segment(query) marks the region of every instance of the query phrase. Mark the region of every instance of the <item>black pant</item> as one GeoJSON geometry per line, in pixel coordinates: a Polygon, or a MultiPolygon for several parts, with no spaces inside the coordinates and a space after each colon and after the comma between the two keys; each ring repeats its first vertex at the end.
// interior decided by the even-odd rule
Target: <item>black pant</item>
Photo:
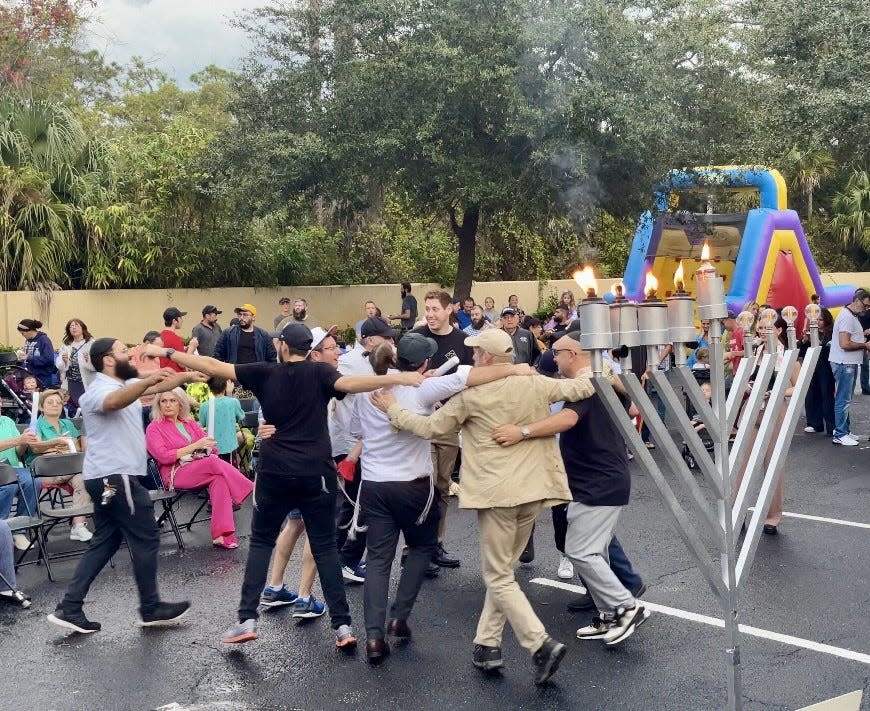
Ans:
{"type": "MultiPolygon", "coordinates": [[[[354,511],[354,506],[347,497],[356,500],[359,490],[361,475],[360,465],[357,460],[353,482],[343,481],[346,495],[339,490],[336,506],[336,543],[340,556],[341,564],[352,568],[358,565],[366,548],[366,533],[357,531],[355,540],[348,539],[349,527],[354,511]]],[[[336,464],[345,459],[344,455],[335,457],[336,464]]],[[[362,510],[357,523],[364,525],[362,510]]]]}
{"type": "Polygon", "coordinates": [[[555,546],[560,553],[564,556],[565,543],[568,525],[567,516],[567,512],[568,504],[560,504],[552,507],[551,512],[554,534],[555,546]]]}
{"type": "Polygon", "coordinates": [[[266,579],[271,556],[277,536],[288,513],[297,507],[301,512],[334,628],[351,622],[335,540],[335,518],[336,475],[333,471],[322,476],[279,476],[261,473],[256,478],[253,500],[252,532],[239,609],[239,621],[258,617],[257,608],[266,579]]]}
{"type": "Polygon", "coordinates": [[[383,638],[390,579],[390,573],[401,531],[409,548],[408,556],[402,571],[391,612],[391,618],[406,620],[410,614],[429,565],[437,550],[439,511],[434,502],[424,522],[417,526],[416,521],[422,513],[429,495],[429,476],[410,482],[379,482],[365,481],[362,485],[361,504],[365,512],[368,529],[367,541],[368,553],[363,597],[366,630],[368,639],[383,638]]]}
{"type": "Polygon", "coordinates": [[[834,428],[834,397],[835,393],[834,378],[829,359],[829,347],[822,347],[821,352],[812,376],[805,400],[805,408],[807,425],[813,427],[818,431],[826,431],[832,435],[834,428]]]}
{"type": "Polygon", "coordinates": [[[60,605],[65,613],[81,612],[83,602],[92,583],[102,569],[117,551],[122,540],[126,540],[132,557],[133,569],[140,600],[140,613],[145,614],[152,613],[160,601],[156,579],[159,532],[155,520],[153,504],[146,489],[139,482],[138,476],[130,476],[129,481],[135,512],[131,514],[121,475],[108,477],[110,483],[117,487],[115,496],[104,506],[100,503],[103,491],[103,479],[85,480],[85,487],[94,503],[94,516],[95,534],[79,563],[69,587],[60,605]]]}

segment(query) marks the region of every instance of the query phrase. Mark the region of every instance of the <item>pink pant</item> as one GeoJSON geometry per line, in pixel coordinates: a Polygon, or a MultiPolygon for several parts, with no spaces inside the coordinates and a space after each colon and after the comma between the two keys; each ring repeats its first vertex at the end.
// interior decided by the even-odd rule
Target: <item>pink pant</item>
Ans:
{"type": "MultiPolygon", "coordinates": [[[[206,458],[195,460],[180,467],[175,473],[174,482],[175,489],[194,489],[207,486],[212,507],[211,532],[213,539],[235,533],[235,526],[233,514],[233,504],[240,504],[251,494],[254,484],[229,463],[220,459],[215,455],[211,455],[206,458]]],[[[164,486],[169,487],[169,473],[163,474],[164,486]]]]}

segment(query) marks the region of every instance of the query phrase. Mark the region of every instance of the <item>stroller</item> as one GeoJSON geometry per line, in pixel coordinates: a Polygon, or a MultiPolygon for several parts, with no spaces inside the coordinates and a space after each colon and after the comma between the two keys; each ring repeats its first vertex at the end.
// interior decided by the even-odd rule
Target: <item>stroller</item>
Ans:
{"type": "MultiPolygon", "coordinates": [[[[696,431],[710,456],[713,457],[714,443],[707,430],[706,426],[701,425],[700,427],[696,427],[696,431]]],[[[681,453],[683,458],[690,470],[695,470],[699,468],[696,460],[685,440],[682,445],[681,453]]]]}
{"type": "Polygon", "coordinates": [[[29,395],[24,392],[23,381],[25,377],[32,375],[23,368],[19,367],[16,354],[3,352],[0,356],[0,397],[3,412],[17,423],[28,422],[30,411],[29,395]]]}

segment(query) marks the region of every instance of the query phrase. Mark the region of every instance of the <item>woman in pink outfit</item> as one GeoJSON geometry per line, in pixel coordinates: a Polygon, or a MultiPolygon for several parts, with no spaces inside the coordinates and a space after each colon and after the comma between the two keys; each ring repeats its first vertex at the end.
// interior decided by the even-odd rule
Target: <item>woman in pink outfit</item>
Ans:
{"type": "Polygon", "coordinates": [[[190,407],[185,392],[180,388],[158,394],[153,406],[151,422],[146,429],[146,440],[148,452],[157,462],[164,485],[169,489],[190,489],[207,486],[212,507],[211,529],[214,546],[231,549],[238,547],[232,506],[240,504],[252,493],[253,483],[232,465],[218,457],[215,443],[190,415],[190,407]],[[191,455],[195,456],[190,462],[181,463],[191,455]]]}

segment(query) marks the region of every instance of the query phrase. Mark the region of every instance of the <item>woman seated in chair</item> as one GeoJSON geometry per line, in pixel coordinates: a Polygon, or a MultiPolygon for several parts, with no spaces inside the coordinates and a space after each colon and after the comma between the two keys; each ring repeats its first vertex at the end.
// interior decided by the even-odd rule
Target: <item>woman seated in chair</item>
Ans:
{"type": "Polygon", "coordinates": [[[207,487],[212,507],[211,530],[214,546],[232,549],[238,547],[232,506],[242,503],[253,491],[253,483],[232,465],[217,456],[216,444],[190,415],[189,401],[183,389],[177,388],[159,394],[153,406],[151,423],[146,430],[147,451],[157,462],[164,485],[169,490],[207,487]]]}
{"type": "Polygon", "coordinates": [[[16,580],[14,560],[14,550],[12,534],[6,520],[0,519],[0,601],[7,602],[26,608],[30,606],[30,597],[16,588],[16,580]]]}
{"type": "MultiPolygon", "coordinates": [[[[41,414],[37,421],[37,435],[40,441],[31,445],[26,460],[28,466],[36,456],[47,454],[60,454],[72,452],[83,452],[85,448],[85,437],[80,434],[72,421],[62,417],[64,406],[64,399],[59,389],[45,390],[41,395],[39,403],[41,414]]],[[[55,486],[72,493],[73,506],[77,508],[91,504],[91,499],[85,488],[82,473],[41,478],[40,482],[43,487],[55,486]]],[[[89,541],[93,536],[86,526],[87,516],[73,517],[70,533],[70,539],[85,542],[89,541]]]]}

